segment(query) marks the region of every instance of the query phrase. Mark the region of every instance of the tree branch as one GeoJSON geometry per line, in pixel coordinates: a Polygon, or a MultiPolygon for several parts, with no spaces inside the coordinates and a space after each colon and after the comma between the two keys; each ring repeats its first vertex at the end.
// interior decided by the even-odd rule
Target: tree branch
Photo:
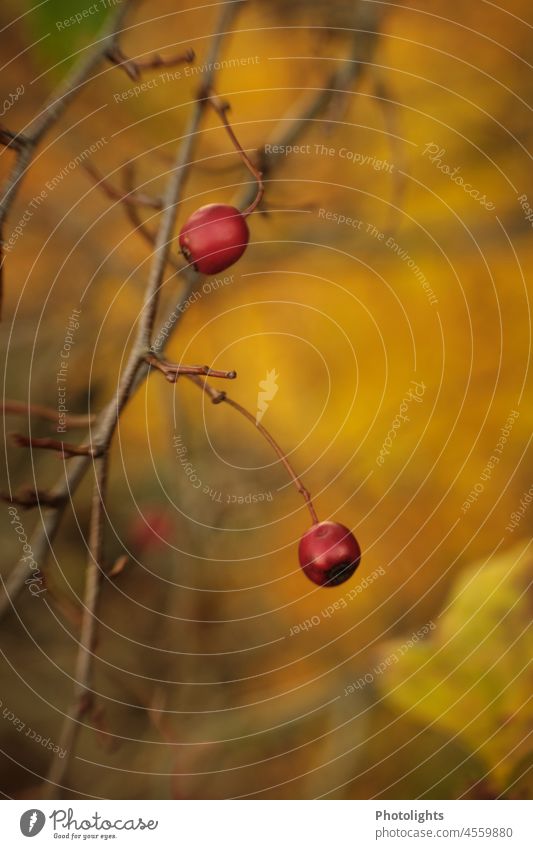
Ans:
{"type": "MultiPolygon", "coordinates": [[[[357,40],[350,56],[329,79],[325,89],[303,98],[298,109],[282,120],[270,138],[271,143],[285,145],[295,143],[308,126],[326,107],[330,98],[339,90],[346,90],[350,83],[359,79],[361,67],[358,61],[364,61],[371,48],[372,34],[368,33],[368,39],[360,47],[360,33],[357,33],[357,40]]],[[[64,508],[60,507],[41,513],[41,522],[35,531],[31,541],[36,562],[44,560],[57,531],[64,508]]],[[[183,306],[202,277],[191,268],[186,268],[182,275],[185,280],[184,292],[175,310],[176,319],[170,333],[164,333],[164,323],[151,346],[152,353],[162,354],[171,334],[175,331],[183,314],[183,306]]],[[[88,457],[76,457],[71,460],[64,476],[51,491],[52,497],[70,499],[83,478],[90,461],[88,457]]],[[[24,586],[27,570],[25,562],[21,559],[4,582],[4,595],[0,599],[0,618],[11,609],[12,602],[24,586]]],[[[98,417],[95,429],[97,440],[105,440],[115,426],[118,400],[113,399],[98,417]]],[[[203,107],[199,101],[194,107],[186,139],[187,155],[183,157],[184,167],[189,163],[193,144],[193,135],[197,132],[203,107]]],[[[149,367],[145,364],[129,374],[126,399],[137,390],[146,377],[149,367]]],[[[249,184],[240,195],[235,204],[241,209],[254,200],[256,189],[255,185],[249,184]]],[[[279,158],[274,154],[262,153],[262,171],[271,174],[279,158]]],[[[220,34],[214,38],[207,66],[215,61],[220,41],[220,34]]],[[[229,17],[219,23],[219,29],[228,26],[237,3],[225,5],[229,17]]],[[[208,70],[204,75],[203,85],[212,85],[212,73],[208,70]]]]}
{"type": "Polygon", "coordinates": [[[29,437],[23,434],[17,433],[12,433],[11,438],[15,444],[21,447],[29,447],[39,449],[55,451],[59,453],[63,458],[68,458],[78,456],[97,457],[104,453],[102,448],[91,446],[93,445],[75,445],[48,437],[29,437]]]}
{"type": "Polygon", "coordinates": [[[94,69],[117,43],[123,22],[130,10],[137,0],[124,0],[113,12],[110,18],[105,24],[95,42],[60,83],[48,99],[40,113],[36,116],[23,133],[12,134],[4,130],[3,135],[11,136],[11,141],[8,146],[13,148],[17,155],[13,166],[4,183],[0,197],[0,318],[2,311],[3,289],[3,272],[5,260],[3,234],[6,218],[18,192],[22,180],[34,156],[36,149],[50,128],[56,123],[82,86],[88,82],[94,69]]]}
{"type": "Polygon", "coordinates": [[[82,623],[74,674],[75,685],[70,709],[64,720],[59,740],[60,749],[67,751],[64,758],[54,758],[46,779],[47,784],[42,798],[56,798],[68,769],[70,759],[73,755],[78,735],[81,729],[81,720],[91,709],[93,704],[92,673],[96,637],[97,613],[100,586],[103,575],[103,552],[105,509],[105,499],[108,465],[108,455],[95,460],[95,477],[89,534],[89,553],[86,571],[82,623]]]}
{"type": "Polygon", "coordinates": [[[172,383],[176,383],[180,376],[201,375],[231,380],[237,377],[236,371],[223,371],[215,370],[206,365],[185,365],[174,363],[161,359],[153,354],[148,354],[145,358],[146,362],[152,367],[164,374],[167,380],[172,383]]]}
{"type": "Polygon", "coordinates": [[[172,57],[163,58],[158,53],[148,59],[140,60],[133,59],[125,55],[118,44],[116,42],[107,53],[107,58],[114,64],[123,69],[130,79],[137,81],[140,79],[142,71],[155,69],[163,67],[174,67],[178,65],[192,62],[196,56],[192,49],[187,49],[185,52],[172,57]]]}
{"type": "MultiPolygon", "coordinates": [[[[0,403],[0,409],[4,415],[21,415],[34,416],[43,420],[50,421],[57,423],[58,419],[58,411],[46,406],[37,404],[27,404],[14,400],[7,400],[0,403]]],[[[87,427],[95,421],[96,417],[93,415],[67,415],[62,419],[67,427],[74,428],[78,428],[87,427]]]]}

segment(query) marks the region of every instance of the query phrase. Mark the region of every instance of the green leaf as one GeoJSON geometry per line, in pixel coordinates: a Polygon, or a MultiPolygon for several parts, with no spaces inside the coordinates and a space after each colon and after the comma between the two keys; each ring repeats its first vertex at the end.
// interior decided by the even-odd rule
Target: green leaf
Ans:
{"type": "Polygon", "coordinates": [[[529,668],[533,654],[533,633],[529,627],[532,607],[531,558],[523,555],[524,544],[484,564],[480,562],[462,574],[429,639],[417,642],[402,654],[403,641],[385,646],[382,658],[390,663],[377,681],[379,689],[391,705],[411,718],[454,736],[485,762],[496,786],[503,789],[515,765],[532,750],[531,725],[531,706],[532,684],[529,668]]]}
{"type": "Polygon", "coordinates": [[[26,16],[25,21],[30,30],[30,35],[34,42],[34,55],[39,58],[43,67],[51,68],[50,73],[54,76],[61,76],[70,65],[76,60],[78,51],[91,43],[104,24],[107,17],[117,4],[116,0],[84,0],[48,0],[35,8],[26,16]]]}

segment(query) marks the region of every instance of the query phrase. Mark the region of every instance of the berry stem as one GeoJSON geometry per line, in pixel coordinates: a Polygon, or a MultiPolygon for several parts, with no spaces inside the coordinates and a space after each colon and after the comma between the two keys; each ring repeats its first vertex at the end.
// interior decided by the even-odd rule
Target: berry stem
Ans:
{"type": "Polygon", "coordinates": [[[256,420],[255,416],[239,403],[228,397],[224,391],[217,390],[199,377],[191,375],[187,375],[191,381],[205,392],[211,399],[213,404],[225,403],[232,407],[253,424],[271,446],[281,461],[298,491],[303,498],[310,513],[313,524],[318,524],[319,520],[312,501],[311,495],[302,482],[290,463],[283,450],[270,433],[261,423],[256,420]]]}
{"type": "Polygon", "coordinates": [[[242,212],[243,217],[248,217],[257,207],[263,198],[264,190],[263,176],[261,171],[256,168],[242,147],[228,119],[227,114],[230,109],[230,104],[217,96],[213,91],[209,91],[206,95],[206,100],[218,115],[229,136],[231,141],[245,165],[257,182],[257,191],[256,196],[252,202],[242,212]]]}

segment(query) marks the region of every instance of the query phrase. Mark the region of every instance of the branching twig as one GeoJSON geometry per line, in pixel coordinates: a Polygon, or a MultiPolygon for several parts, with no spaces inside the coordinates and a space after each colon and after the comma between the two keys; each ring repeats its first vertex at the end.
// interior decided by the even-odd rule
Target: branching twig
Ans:
{"type": "Polygon", "coordinates": [[[94,181],[98,188],[100,188],[108,198],[119,202],[128,206],[145,206],[153,209],[160,210],[163,204],[161,198],[155,198],[145,194],[134,191],[123,192],[116,188],[105,178],[101,175],[92,163],[88,162],[83,165],[84,168],[94,181]]]}
{"type": "Polygon", "coordinates": [[[38,506],[42,506],[58,508],[63,506],[67,500],[64,496],[55,495],[50,492],[29,487],[26,487],[11,495],[6,493],[0,494],[0,499],[5,502],[15,505],[24,509],[29,509],[38,506]]]}
{"type": "MultiPolygon", "coordinates": [[[[124,208],[128,217],[136,232],[140,234],[149,245],[155,246],[156,236],[144,223],[140,217],[136,205],[126,205],[124,208]]],[[[134,178],[134,168],[133,163],[127,161],[122,170],[124,190],[129,194],[135,191],[134,178]]],[[[169,253],[169,262],[177,271],[184,267],[169,253]]]]}
{"type": "Polygon", "coordinates": [[[46,102],[42,110],[25,129],[23,133],[16,134],[8,133],[11,138],[9,146],[16,151],[16,159],[7,177],[0,194],[0,317],[2,309],[3,287],[3,274],[5,257],[3,236],[5,221],[17,194],[23,178],[34,156],[36,149],[50,128],[56,123],[82,86],[88,82],[95,68],[113,46],[117,44],[122,25],[128,12],[137,0],[125,0],[114,11],[102,29],[93,45],[59,84],[46,102]]]}
{"type": "Polygon", "coordinates": [[[242,213],[244,217],[248,216],[255,210],[262,200],[264,193],[264,185],[262,172],[256,168],[241,145],[228,119],[227,114],[230,109],[230,104],[219,97],[212,91],[206,90],[205,96],[209,104],[214,110],[219,117],[228,134],[231,141],[245,165],[255,179],[257,184],[256,193],[255,197],[242,213]]]}
{"type": "Polygon", "coordinates": [[[10,435],[13,442],[20,447],[30,447],[40,449],[55,451],[65,458],[80,456],[92,457],[96,457],[100,456],[104,453],[103,448],[89,445],[75,445],[68,443],[49,437],[29,437],[23,434],[17,433],[13,433],[10,435]]]}
{"type": "MultiPolygon", "coordinates": [[[[142,206],[148,207],[158,210],[162,209],[163,201],[159,198],[155,198],[137,191],[134,184],[134,171],[132,162],[127,162],[122,169],[124,191],[120,190],[111,185],[108,180],[100,175],[96,168],[90,164],[85,164],[85,169],[95,182],[107,197],[120,203],[125,211],[128,218],[134,229],[152,248],[156,245],[156,234],[146,226],[139,215],[138,208],[142,206]]],[[[179,274],[185,269],[186,265],[169,253],[167,261],[179,274]]]]}
{"type": "MultiPolygon", "coordinates": [[[[269,140],[273,144],[287,145],[294,144],[305,129],[324,110],[333,92],[347,89],[350,84],[359,78],[360,70],[359,60],[366,60],[370,51],[369,43],[372,36],[361,46],[360,33],[357,33],[354,49],[351,56],[327,81],[324,89],[312,95],[306,95],[297,109],[284,119],[269,140]]],[[[45,511],[31,541],[34,556],[37,562],[43,561],[54,539],[64,508],[58,508],[45,511]]],[[[91,460],[86,457],[75,457],[70,462],[65,476],[61,478],[51,492],[54,497],[63,497],[68,501],[76,490],[84,476],[91,460]]],[[[4,583],[4,595],[0,599],[0,617],[11,609],[12,602],[24,585],[28,570],[22,558],[4,583]]],[[[221,36],[229,26],[238,2],[225,4],[225,19],[220,21],[218,35],[213,40],[203,79],[204,88],[212,86],[213,74],[212,70],[220,46],[221,36]]],[[[104,441],[115,428],[118,400],[114,399],[99,416],[94,428],[95,439],[104,441]]],[[[194,138],[198,129],[205,101],[200,101],[194,106],[185,141],[182,160],[184,172],[190,161],[194,138]]],[[[183,273],[186,284],[181,300],[175,311],[176,318],[173,329],[177,327],[184,312],[181,308],[202,277],[192,269],[188,267],[183,273]]],[[[145,363],[145,368],[139,368],[128,374],[126,399],[134,393],[145,379],[149,367],[145,363]]],[[[255,195],[255,185],[249,184],[234,205],[242,208],[252,202],[255,195]]],[[[278,161],[278,155],[262,153],[261,170],[270,174],[278,161]]],[[[162,354],[171,334],[161,333],[155,337],[156,341],[150,347],[155,354],[162,354]]]]}
{"type": "Polygon", "coordinates": [[[298,491],[303,498],[309,511],[314,525],[319,522],[318,517],[314,508],[310,494],[293,468],[288,459],[285,453],[270,433],[261,423],[257,421],[255,416],[239,403],[227,396],[226,392],[217,390],[199,377],[188,375],[189,379],[209,396],[213,404],[226,403],[238,412],[254,425],[254,426],[271,446],[281,461],[298,491]]]}
{"type": "Polygon", "coordinates": [[[184,365],[170,362],[150,353],[145,358],[147,363],[152,367],[162,372],[168,381],[175,384],[181,375],[201,375],[232,380],[237,377],[236,371],[223,371],[215,370],[206,365],[184,365]]]}
{"type": "Polygon", "coordinates": [[[81,631],[74,674],[75,685],[71,707],[65,718],[60,736],[59,747],[67,752],[63,759],[54,758],[47,777],[47,786],[44,794],[44,798],[54,798],[60,790],[72,756],[83,717],[91,710],[93,702],[92,677],[100,583],[103,575],[103,550],[105,507],[105,497],[108,465],[108,455],[95,460],[95,478],[89,535],[89,552],[86,573],[81,631]]]}
{"type": "MultiPolygon", "coordinates": [[[[13,400],[7,400],[0,404],[0,409],[4,415],[26,415],[57,423],[58,419],[58,411],[46,406],[37,404],[27,404],[13,400]]],[[[62,420],[66,427],[73,428],[80,428],[89,426],[96,420],[96,416],[92,415],[66,415],[62,420]]]]}
{"type": "Polygon", "coordinates": [[[111,48],[107,51],[107,57],[111,62],[124,70],[129,77],[134,81],[139,80],[143,71],[157,69],[163,67],[174,67],[178,65],[192,62],[195,57],[194,50],[189,48],[185,52],[172,57],[163,58],[158,53],[148,59],[141,60],[133,59],[125,55],[118,44],[114,43],[111,48]]]}

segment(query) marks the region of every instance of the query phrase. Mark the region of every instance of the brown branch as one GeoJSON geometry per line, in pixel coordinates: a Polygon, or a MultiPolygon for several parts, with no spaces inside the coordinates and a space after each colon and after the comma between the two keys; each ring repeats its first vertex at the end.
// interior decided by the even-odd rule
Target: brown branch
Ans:
{"type": "Polygon", "coordinates": [[[107,52],[107,58],[114,64],[123,69],[130,79],[137,81],[139,80],[143,71],[157,69],[163,67],[174,67],[178,65],[192,62],[195,58],[195,52],[190,48],[183,53],[170,57],[165,58],[157,54],[148,59],[140,60],[129,58],[122,50],[116,42],[107,52]]]}
{"type": "Polygon", "coordinates": [[[189,375],[189,379],[209,396],[213,404],[226,403],[251,422],[273,449],[281,461],[289,475],[296,488],[304,500],[312,518],[313,524],[315,524],[319,521],[309,492],[306,488],[290,463],[285,453],[274,438],[266,428],[258,421],[254,415],[239,403],[227,396],[226,392],[217,390],[209,385],[206,381],[195,376],[189,375]]]}
{"type": "Polygon", "coordinates": [[[83,164],[84,169],[94,181],[97,187],[101,189],[106,196],[111,199],[126,205],[141,206],[149,207],[153,209],[160,210],[163,204],[161,198],[155,198],[145,194],[136,191],[122,192],[114,187],[106,178],[102,176],[92,163],[88,162],[83,164]]]}
{"type": "Polygon", "coordinates": [[[17,433],[11,433],[10,436],[13,442],[20,447],[29,447],[39,449],[55,451],[62,455],[65,459],[78,456],[95,457],[101,456],[103,450],[101,447],[88,445],[75,445],[68,443],[49,437],[29,437],[23,434],[17,433]]]}
{"type": "MultiPolygon", "coordinates": [[[[326,80],[323,87],[316,93],[304,93],[295,111],[291,109],[279,123],[267,142],[270,153],[264,147],[261,154],[260,167],[264,175],[268,175],[283,156],[281,152],[273,153],[274,150],[282,151],[296,142],[305,126],[318,118],[326,109],[332,98],[339,94],[351,90],[354,84],[359,81],[363,70],[373,51],[376,33],[371,31],[363,32],[356,30],[351,53],[335,72],[326,80]]],[[[247,194],[250,201],[254,198],[251,186],[247,194]]]]}
{"type": "MultiPolygon", "coordinates": [[[[307,127],[326,108],[330,96],[337,90],[344,90],[361,76],[358,59],[367,60],[369,51],[368,44],[358,32],[354,41],[354,49],[351,55],[335,74],[328,79],[325,89],[303,97],[298,109],[282,120],[269,140],[273,144],[294,144],[307,127]]],[[[41,523],[30,540],[36,561],[44,560],[58,529],[63,510],[59,508],[43,512],[41,523]]],[[[65,476],[60,479],[52,491],[54,496],[64,495],[68,500],[76,490],[86,473],[90,460],[86,457],[75,457],[69,464],[65,476]]],[[[0,599],[0,618],[11,609],[12,602],[23,588],[28,568],[21,558],[4,583],[4,595],[0,599]]],[[[207,59],[208,71],[204,73],[204,85],[211,87],[213,79],[212,67],[216,59],[222,36],[229,26],[238,3],[225,3],[224,8],[226,15],[219,23],[218,35],[213,38],[211,50],[207,59]]],[[[186,283],[181,299],[175,310],[176,319],[172,329],[176,328],[184,313],[183,306],[202,277],[192,269],[188,268],[182,273],[186,283]]],[[[97,438],[105,439],[111,426],[114,430],[117,400],[113,400],[98,417],[94,430],[97,438]]],[[[184,171],[190,162],[194,136],[198,129],[203,107],[202,101],[194,105],[189,127],[189,135],[185,140],[184,171]]],[[[171,334],[163,332],[165,321],[150,347],[155,354],[162,354],[171,334]]],[[[147,366],[136,371],[130,382],[128,392],[132,395],[145,380],[148,370],[147,366]]],[[[255,186],[249,184],[234,204],[240,208],[244,207],[252,201],[255,194],[255,186]]],[[[279,158],[274,154],[262,153],[262,170],[271,173],[279,158]]]]}
{"type": "MultiPolygon", "coordinates": [[[[162,209],[163,201],[159,198],[155,198],[137,191],[134,186],[134,171],[132,162],[127,162],[122,168],[124,191],[121,191],[113,186],[104,178],[100,175],[96,168],[90,164],[85,165],[86,170],[106,196],[121,203],[132,226],[152,248],[156,245],[156,233],[152,232],[145,224],[138,213],[138,207],[145,206],[158,210],[162,209]]],[[[169,253],[167,263],[180,273],[185,269],[186,265],[169,253]]]]}
{"type": "Polygon", "coordinates": [[[64,720],[59,742],[60,749],[66,750],[64,759],[54,758],[47,776],[47,783],[43,798],[56,798],[62,787],[81,727],[81,720],[91,710],[93,703],[92,674],[96,637],[97,613],[100,586],[103,575],[103,552],[105,509],[105,499],[108,465],[108,455],[95,460],[95,477],[89,533],[89,553],[86,571],[83,610],[80,636],[74,674],[75,685],[70,709],[64,720]]]}
{"type": "Polygon", "coordinates": [[[82,86],[88,82],[95,68],[117,42],[123,22],[136,0],[124,0],[114,11],[103,27],[94,43],[59,84],[46,102],[42,110],[30,123],[23,133],[15,134],[7,133],[11,138],[10,146],[16,151],[16,159],[3,185],[0,196],[0,319],[2,313],[3,291],[3,277],[5,257],[3,235],[6,218],[17,195],[23,178],[33,158],[37,148],[50,128],[56,123],[82,86]]]}
{"type": "Polygon", "coordinates": [[[262,172],[256,168],[239,142],[231,125],[228,119],[227,114],[230,109],[230,104],[219,97],[212,91],[206,90],[205,95],[207,101],[219,117],[231,141],[245,165],[256,181],[257,185],[256,192],[256,196],[242,213],[244,217],[248,216],[255,210],[262,200],[264,193],[264,185],[262,172]]]}
{"type": "Polygon", "coordinates": [[[0,499],[7,503],[13,504],[24,509],[29,509],[38,506],[54,507],[56,508],[64,506],[68,499],[64,496],[55,495],[48,491],[40,490],[29,487],[26,487],[13,494],[4,493],[0,494],[0,499]]]}
{"type": "MultiPolygon", "coordinates": [[[[58,418],[58,411],[43,405],[33,404],[27,404],[14,400],[7,400],[0,404],[0,409],[4,415],[23,415],[34,416],[43,420],[57,422],[58,418]]],[[[86,427],[91,424],[96,420],[96,416],[92,415],[67,415],[62,419],[67,427],[74,428],[86,427]]]]}
{"type": "MultiPolygon", "coordinates": [[[[156,242],[156,234],[151,231],[142,220],[135,205],[126,205],[124,208],[127,215],[136,232],[138,232],[151,247],[154,247],[156,242]]],[[[133,163],[127,162],[123,168],[124,187],[126,192],[130,193],[134,191],[134,170],[133,163]]],[[[179,261],[172,253],[169,253],[167,260],[168,264],[174,268],[178,273],[182,273],[189,266],[179,261]]]]}
{"type": "Polygon", "coordinates": [[[160,358],[150,352],[145,358],[146,362],[152,367],[162,372],[168,381],[175,384],[180,376],[201,375],[232,380],[237,377],[236,371],[221,371],[215,370],[206,365],[184,365],[170,362],[160,358]]]}
{"type": "Polygon", "coordinates": [[[25,136],[19,133],[14,133],[5,128],[1,127],[0,130],[0,144],[7,148],[10,148],[16,151],[21,151],[28,142],[25,136]]]}

